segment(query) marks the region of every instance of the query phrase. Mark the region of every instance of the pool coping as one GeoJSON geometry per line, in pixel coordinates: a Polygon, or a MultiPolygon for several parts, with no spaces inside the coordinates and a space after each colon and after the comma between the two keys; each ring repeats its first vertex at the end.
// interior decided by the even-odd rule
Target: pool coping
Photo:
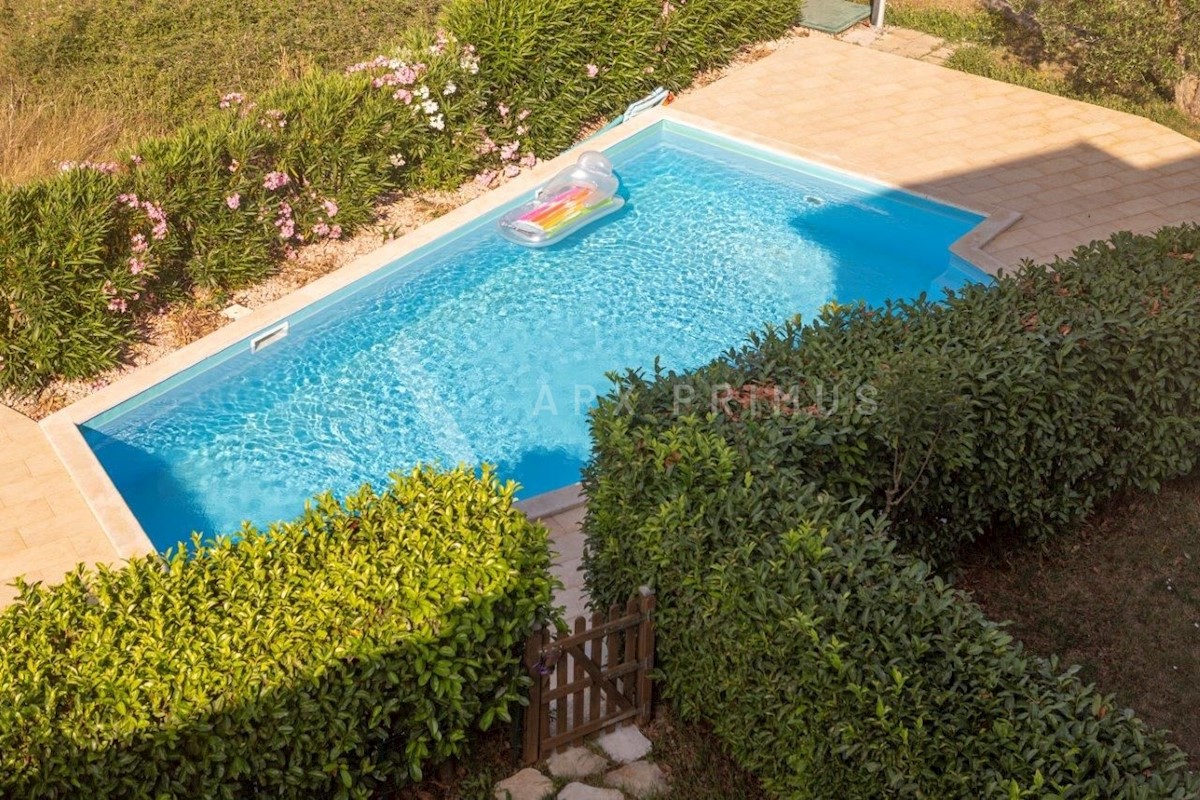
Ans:
{"type": "MultiPolygon", "coordinates": [[[[40,421],[40,427],[120,558],[125,559],[157,551],[84,438],[78,426],[233,345],[265,331],[313,303],[318,302],[469,223],[525,195],[575,161],[573,149],[539,165],[499,187],[354,260],[348,264],[147,365],[40,421]]],[[[666,120],[741,141],[754,147],[864,179],[879,186],[983,216],[984,220],[951,245],[950,252],[990,275],[997,275],[1005,266],[982,248],[1021,218],[1020,213],[998,208],[972,208],[928,194],[914,191],[834,165],[800,148],[676,109],[657,108],[584,142],[588,148],[607,149],[666,120]]],[[[579,483],[524,500],[518,505],[532,518],[549,516],[577,507],[584,502],[579,483]]]]}

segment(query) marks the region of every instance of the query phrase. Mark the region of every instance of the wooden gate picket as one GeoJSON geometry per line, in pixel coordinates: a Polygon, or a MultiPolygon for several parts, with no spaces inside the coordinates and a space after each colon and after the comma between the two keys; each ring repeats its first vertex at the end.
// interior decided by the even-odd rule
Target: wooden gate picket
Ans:
{"type": "Polygon", "coordinates": [[[592,734],[628,721],[646,723],[652,715],[652,672],[654,660],[654,622],[655,594],[644,586],[624,607],[615,604],[607,614],[594,614],[590,621],[581,616],[575,619],[573,629],[552,636],[547,628],[536,629],[526,644],[525,662],[533,680],[524,720],[522,759],[525,764],[534,764],[561,747],[575,744],[592,734]]]}

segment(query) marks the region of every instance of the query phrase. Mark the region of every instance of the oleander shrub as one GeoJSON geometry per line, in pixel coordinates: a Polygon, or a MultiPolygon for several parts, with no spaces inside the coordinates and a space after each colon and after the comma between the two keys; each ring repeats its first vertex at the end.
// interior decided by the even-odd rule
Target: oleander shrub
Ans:
{"type": "Polygon", "coordinates": [[[477,148],[482,130],[476,60],[470,49],[446,38],[415,30],[395,52],[350,67],[343,73],[315,72],[252,101],[236,92],[222,98],[220,111],[169,136],[145,141],[118,161],[69,164],[51,178],[0,191],[0,365],[0,389],[32,391],[55,376],[84,377],[114,365],[133,338],[139,313],[197,288],[222,291],[260,280],[304,243],[343,237],[373,218],[373,203],[393,190],[453,185],[472,173],[488,156],[477,148]]]}
{"type": "Polygon", "coordinates": [[[553,586],[546,532],[513,507],[512,485],[501,487],[489,472],[479,479],[466,469],[445,473],[422,469],[394,479],[376,494],[369,486],[339,502],[327,494],[314,500],[298,519],[260,531],[246,526],[237,537],[195,544],[191,552],[138,558],[120,569],[78,570],[53,590],[27,586],[0,621],[0,795],[25,798],[234,798],[367,797],[382,784],[420,778],[425,766],[461,752],[469,731],[509,719],[528,681],[520,661],[523,640],[534,623],[547,619],[553,586]]]}
{"type": "Polygon", "coordinates": [[[880,517],[782,476],[749,475],[736,448],[694,416],[648,435],[640,449],[604,441],[588,483],[589,587],[598,606],[624,596],[641,581],[653,581],[660,599],[656,619],[660,688],[685,719],[704,719],[774,797],[867,800],[892,797],[969,798],[1192,798],[1200,791],[1200,779],[1188,773],[1184,754],[1133,716],[1053,662],[1027,653],[962,593],[945,585],[924,562],[898,552],[880,517]],[[598,560],[623,563],[617,573],[595,569],[598,560]],[[672,469],[662,468],[664,451],[672,455],[672,469]]]}
{"type": "Polygon", "coordinates": [[[115,364],[132,331],[131,314],[145,303],[146,286],[154,281],[162,262],[163,239],[167,234],[157,221],[162,211],[155,203],[119,202],[121,180],[103,169],[71,169],[51,183],[36,183],[0,193],[0,387],[33,388],[50,373],[78,379],[115,364]]]}
{"type": "Polygon", "coordinates": [[[67,164],[62,174],[16,189],[0,187],[0,390],[34,391],[56,377],[87,377],[114,365],[135,335],[139,314],[201,288],[212,296],[261,279],[303,244],[342,237],[372,219],[374,202],[394,191],[456,185],[474,173],[486,185],[502,170],[510,176],[571,144],[586,125],[617,112],[659,84],[681,89],[700,71],[727,60],[741,45],[782,34],[799,17],[799,1],[743,0],[534,2],[530,0],[456,0],[445,10],[443,31],[410,30],[394,50],[350,67],[343,73],[313,71],[254,100],[234,92],[220,99],[222,110],[160,138],[143,141],[115,162],[67,164]],[[139,240],[127,241],[125,216],[156,212],[152,257],[139,240]]]}
{"type": "Polygon", "coordinates": [[[725,62],[743,45],[780,36],[801,17],[802,0],[685,0],[451,0],[443,11],[446,25],[459,39],[473,43],[478,49],[485,93],[496,113],[492,128],[515,137],[539,156],[553,156],[576,140],[583,126],[623,112],[628,104],[661,85],[676,91],[689,85],[698,72],[725,62]],[[529,112],[528,119],[513,119],[522,112],[529,112]]]}
{"type": "MultiPolygon", "coordinates": [[[[1042,540],[1075,525],[1099,502],[1127,490],[1156,490],[1163,481],[1195,468],[1200,439],[1200,227],[1189,225],[1142,237],[1124,233],[1077,249],[1071,257],[1041,266],[1029,264],[991,286],[970,286],[938,302],[925,298],[878,307],[830,307],[807,326],[792,322],[752,336],[748,344],[694,373],[622,376],[617,387],[621,400],[602,404],[593,421],[598,469],[607,469],[608,451],[668,431],[680,413],[693,413],[739,453],[738,479],[769,478],[778,488],[812,483],[838,497],[858,499],[893,522],[893,533],[906,547],[937,563],[950,558],[961,545],[989,532],[1042,540]]],[[[668,451],[663,469],[676,468],[668,451]]]]}

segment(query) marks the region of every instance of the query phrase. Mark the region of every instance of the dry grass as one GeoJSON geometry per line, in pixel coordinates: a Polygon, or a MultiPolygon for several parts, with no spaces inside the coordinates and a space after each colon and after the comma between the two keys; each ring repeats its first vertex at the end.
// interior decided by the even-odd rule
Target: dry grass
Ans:
{"type": "Polygon", "coordinates": [[[1117,501],[1093,517],[1081,532],[1042,549],[998,547],[969,554],[960,580],[993,619],[1014,621],[1010,631],[1033,651],[1044,655],[1058,654],[1066,664],[1080,664],[1082,678],[1115,695],[1121,704],[1132,708],[1151,725],[1169,730],[1171,738],[1195,760],[1200,760],[1200,478],[1200,474],[1167,485],[1159,495],[1141,495],[1117,501]]]}
{"type": "Polygon", "coordinates": [[[64,99],[54,100],[40,99],[9,84],[0,107],[0,178],[19,183],[52,172],[62,160],[103,159],[140,127],[98,108],[64,99]]]}
{"type": "Polygon", "coordinates": [[[3,0],[0,9],[0,181],[22,182],[52,172],[62,160],[103,159],[147,136],[167,132],[214,109],[220,94],[231,91],[255,93],[314,67],[337,69],[383,50],[411,25],[428,23],[437,11],[440,0],[344,0],[333,5],[322,0],[175,0],[169,3],[139,3],[126,0],[3,0]]]}

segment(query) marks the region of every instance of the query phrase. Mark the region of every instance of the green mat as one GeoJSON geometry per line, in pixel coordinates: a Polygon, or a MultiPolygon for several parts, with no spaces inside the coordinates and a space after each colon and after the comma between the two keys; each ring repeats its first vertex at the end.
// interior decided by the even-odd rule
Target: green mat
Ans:
{"type": "Polygon", "coordinates": [[[842,0],[806,0],[800,24],[805,27],[833,34],[840,33],[866,18],[870,15],[870,6],[842,0]]]}

